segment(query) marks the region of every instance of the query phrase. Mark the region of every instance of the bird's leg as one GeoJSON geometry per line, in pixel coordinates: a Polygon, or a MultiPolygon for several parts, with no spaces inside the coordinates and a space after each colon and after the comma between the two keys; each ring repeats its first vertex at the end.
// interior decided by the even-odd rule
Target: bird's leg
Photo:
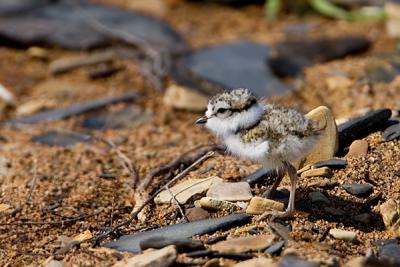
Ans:
{"type": "Polygon", "coordinates": [[[257,220],[261,220],[270,215],[272,215],[271,220],[272,221],[277,218],[285,218],[290,216],[294,213],[295,209],[295,195],[297,179],[297,172],[295,167],[288,162],[285,161],[284,164],[286,170],[289,176],[291,184],[290,191],[289,202],[286,211],[282,212],[276,211],[277,210],[264,212],[257,220]]]}
{"type": "Polygon", "coordinates": [[[288,162],[285,162],[286,167],[287,169],[291,184],[290,190],[289,203],[286,211],[285,212],[287,216],[288,216],[294,213],[295,209],[295,196],[297,180],[298,180],[297,176],[297,172],[295,167],[288,162]]]}
{"type": "Polygon", "coordinates": [[[268,199],[272,199],[274,196],[278,187],[280,184],[285,174],[285,170],[281,167],[276,169],[277,174],[277,178],[271,188],[267,196],[268,199]]]}

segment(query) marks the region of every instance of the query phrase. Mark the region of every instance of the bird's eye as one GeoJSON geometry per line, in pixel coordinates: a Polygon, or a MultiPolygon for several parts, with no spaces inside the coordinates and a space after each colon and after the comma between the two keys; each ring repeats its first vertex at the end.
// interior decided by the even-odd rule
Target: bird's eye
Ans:
{"type": "Polygon", "coordinates": [[[217,113],[223,113],[227,111],[227,109],[223,108],[219,108],[217,111],[217,113]]]}

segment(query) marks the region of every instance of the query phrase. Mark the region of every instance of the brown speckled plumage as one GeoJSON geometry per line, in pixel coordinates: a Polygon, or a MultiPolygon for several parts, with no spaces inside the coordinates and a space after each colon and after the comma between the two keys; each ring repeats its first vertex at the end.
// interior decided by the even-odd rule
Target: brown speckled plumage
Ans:
{"type": "Polygon", "coordinates": [[[235,110],[242,110],[249,106],[257,100],[256,98],[249,90],[245,89],[235,89],[237,90],[222,93],[211,98],[209,102],[211,106],[216,107],[220,106],[217,104],[220,102],[228,105],[230,109],[235,110]]]}
{"type": "Polygon", "coordinates": [[[290,135],[302,138],[317,134],[318,132],[315,127],[313,122],[305,117],[303,114],[295,110],[282,107],[275,107],[271,105],[265,105],[265,113],[256,125],[250,128],[240,130],[241,140],[246,143],[255,141],[259,139],[266,139],[272,142],[270,144],[279,145],[282,139],[290,135]]]}

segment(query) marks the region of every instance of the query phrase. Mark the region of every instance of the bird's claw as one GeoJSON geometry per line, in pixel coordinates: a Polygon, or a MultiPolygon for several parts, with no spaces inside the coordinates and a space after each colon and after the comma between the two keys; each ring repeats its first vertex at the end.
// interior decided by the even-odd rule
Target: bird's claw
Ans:
{"type": "Polygon", "coordinates": [[[270,210],[272,211],[267,211],[262,214],[258,217],[256,219],[257,223],[258,222],[270,216],[269,221],[271,222],[278,218],[285,218],[289,217],[293,215],[294,211],[290,210],[283,211],[283,212],[275,210],[270,210]]]}

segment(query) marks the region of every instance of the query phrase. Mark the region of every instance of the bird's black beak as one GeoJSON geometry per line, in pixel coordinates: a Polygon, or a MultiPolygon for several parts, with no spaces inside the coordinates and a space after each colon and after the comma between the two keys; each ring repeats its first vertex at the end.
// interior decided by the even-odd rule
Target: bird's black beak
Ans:
{"type": "Polygon", "coordinates": [[[196,124],[205,124],[206,123],[208,118],[205,116],[204,116],[200,117],[200,118],[196,120],[196,124]]]}

